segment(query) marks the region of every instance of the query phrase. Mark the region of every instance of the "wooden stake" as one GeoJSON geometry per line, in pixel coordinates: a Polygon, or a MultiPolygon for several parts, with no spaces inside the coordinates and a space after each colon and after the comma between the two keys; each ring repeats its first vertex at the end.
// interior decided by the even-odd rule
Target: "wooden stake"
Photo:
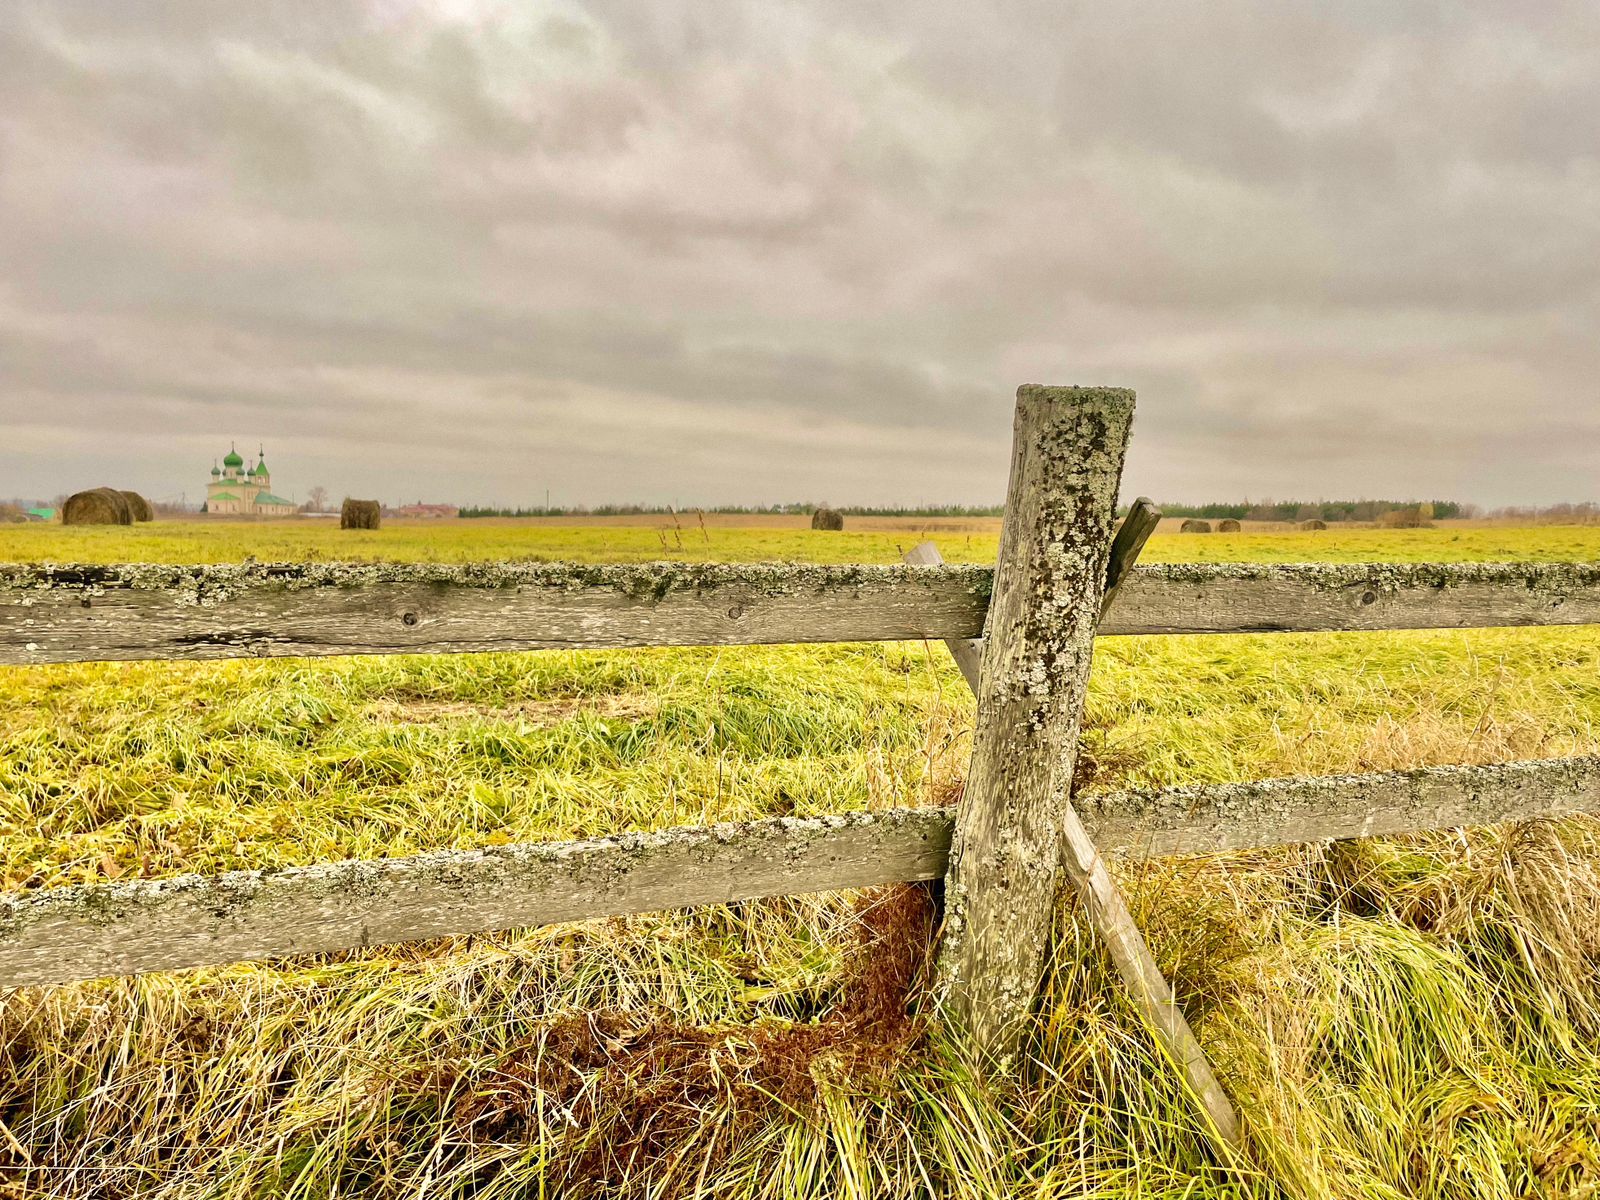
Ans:
{"type": "Polygon", "coordinates": [[[1104,620],[1123,584],[1130,574],[1146,542],[1162,519],[1162,512],[1148,497],[1140,497],[1134,501],[1113,540],[1107,572],[1106,584],[1099,616],[1104,620]]]}
{"type": "Polygon", "coordinates": [[[1178,1066],[1186,1082],[1221,1138],[1236,1147],[1241,1143],[1235,1110],[1186,1020],[1122,896],[1076,812],[1069,803],[1063,813],[1066,872],[1076,886],[1090,922],[1103,941],[1137,1008],[1161,1046],[1178,1066]]]}
{"type": "MultiPolygon", "coordinates": [[[[946,639],[946,645],[974,694],[979,692],[983,639],[962,639],[946,639]]],[[[909,565],[942,566],[945,561],[933,541],[924,541],[905,554],[902,560],[909,565]]]]}

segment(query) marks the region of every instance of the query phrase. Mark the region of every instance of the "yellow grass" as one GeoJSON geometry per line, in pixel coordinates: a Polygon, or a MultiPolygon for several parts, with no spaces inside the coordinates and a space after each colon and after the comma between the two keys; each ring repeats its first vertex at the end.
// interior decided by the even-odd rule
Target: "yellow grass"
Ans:
{"type": "MultiPolygon", "coordinates": [[[[1252,1129],[1246,1157],[1230,1158],[1208,1139],[1068,903],[1024,1083],[996,1090],[973,1081],[958,1050],[932,1035],[882,1070],[840,1073],[838,1057],[805,1058],[817,1099],[801,1112],[758,1100],[759,1037],[814,1027],[851,1003],[860,898],[814,897],[14,993],[0,1002],[0,1196],[398,1196],[1055,1197],[1578,1197],[1600,1188],[1600,852],[1592,822],[1573,822],[1124,866],[1136,910],[1252,1129]],[[716,1044],[683,1071],[696,1116],[634,1107],[668,1068],[637,1053],[670,1022],[716,1044]],[[564,1040],[589,1009],[610,1013],[604,1066],[576,1067],[564,1040]],[[606,1146],[643,1146],[624,1162],[606,1158],[606,1146]]],[[[562,837],[733,818],[944,802],[966,768],[972,705],[941,646],[903,645],[112,665],[0,669],[0,871],[8,889],[562,837]]],[[[1105,640],[1098,649],[1086,746],[1105,785],[1192,782],[1591,752],[1600,746],[1600,630],[1563,630],[1105,640]]],[[[749,528],[658,530],[457,522],[348,534],[307,523],[168,524],[113,530],[0,528],[0,558],[67,561],[351,558],[770,558],[893,561],[917,529],[827,533],[749,528]]],[[[1484,528],[1156,538],[1148,558],[1584,559],[1596,557],[1600,530],[1484,528]]],[[[992,559],[992,534],[938,533],[949,559],[992,559]]]]}
{"type": "MultiPolygon", "coordinates": [[[[457,520],[390,522],[378,531],[340,531],[336,522],[308,519],[254,522],[213,520],[165,521],[130,527],[63,527],[59,525],[0,525],[0,562],[232,562],[252,556],[260,561],[363,560],[450,562],[576,560],[601,562],[667,559],[728,561],[893,562],[924,537],[934,537],[949,562],[993,562],[998,547],[998,521],[883,518],[837,533],[813,532],[791,521],[775,528],[709,521],[704,530],[692,515],[673,523],[672,518],[646,518],[643,524],[559,526],[542,521],[457,520]]],[[[1420,530],[1333,529],[1323,532],[1274,531],[1219,535],[1156,534],[1145,549],[1145,562],[1234,561],[1592,561],[1600,558],[1600,526],[1503,526],[1458,523],[1420,530]]]]}

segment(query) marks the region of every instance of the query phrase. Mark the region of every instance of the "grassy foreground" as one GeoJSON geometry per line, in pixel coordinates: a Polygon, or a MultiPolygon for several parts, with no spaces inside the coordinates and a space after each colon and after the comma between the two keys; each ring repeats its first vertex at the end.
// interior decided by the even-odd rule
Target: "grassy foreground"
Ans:
{"type": "MultiPolygon", "coordinates": [[[[1576,1197],[1600,1194],[1600,829],[1577,821],[1125,865],[1122,873],[1147,932],[1251,1128],[1248,1154],[1234,1159],[1214,1146],[1118,992],[1096,945],[1068,904],[1024,1082],[986,1090],[916,1010],[930,909],[920,888],[808,897],[8,994],[0,1003],[0,1196],[1323,1197],[1576,1197]]],[[[900,645],[0,669],[0,870],[7,888],[370,856],[776,814],[948,802],[970,752],[971,702],[941,647],[900,645]]],[[[1098,787],[1591,753],[1600,745],[1600,629],[1294,637],[1109,639],[1098,648],[1088,746],[1098,787]]],[[[0,559],[660,558],[655,530],[427,526],[352,536],[296,525],[156,526],[127,530],[0,529],[0,559]]],[[[1539,528],[1156,539],[1148,558],[1600,558],[1600,530],[1539,528]]],[[[892,561],[913,536],[715,530],[673,556],[892,561]]],[[[993,540],[939,538],[950,559],[993,557],[993,540]]]]}

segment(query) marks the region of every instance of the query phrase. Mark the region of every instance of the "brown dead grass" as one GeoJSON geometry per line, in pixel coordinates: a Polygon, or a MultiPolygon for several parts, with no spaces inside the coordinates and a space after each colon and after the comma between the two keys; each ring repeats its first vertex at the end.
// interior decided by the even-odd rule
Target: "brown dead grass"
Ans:
{"type": "Polygon", "coordinates": [[[907,884],[865,892],[856,914],[856,941],[846,960],[839,1001],[814,1023],[769,1022],[746,1025],[688,1025],[662,1014],[618,1010],[572,1014],[551,1021],[486,1068],[443,1061],[407,1084],[414,1096],[438,1103],[453,1141],[466,1150],[478,1143],[532,1142],[553,1124],[566,1129],[555,1172],[568,1195],[583,1195],[622,1178],[648,1175],[661,1187],[680,1174],[714,1169],[749,1131],[791,1115],[807,1118],[819,1113],[827,1087],[870,1088],[914,1052],[926,1024],[916,1013],[931,947],[934,909],[927,885],[907,884]]]}

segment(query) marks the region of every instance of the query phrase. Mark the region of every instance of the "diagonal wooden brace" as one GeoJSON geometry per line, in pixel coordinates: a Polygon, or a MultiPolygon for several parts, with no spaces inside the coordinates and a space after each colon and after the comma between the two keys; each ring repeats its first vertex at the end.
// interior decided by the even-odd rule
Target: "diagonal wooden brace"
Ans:
{"type": "Polygon", "coordinates": [[[1115,534],[1109,554],[1106,582],[1099,615],[1102,621],[1111,608],[1122,586],[1130,575],[1145,544],[1158,526],[1163,513],[1148,497],[1140,497],[1134,501],[1115,534]]]}
{"type": "MultiPolygon", "coordinates": [[[[1064,809],[1063,850],[1064,865],[1079,894],[1090,922],[1099,934],[1143,1018],[1162,1047],[1176,1063],[1188,1085],[1220,1136],[1233,1146],[1240,1143],[1237,1116],[1140,931],[1122,895],[1071,803],[1064,809]]],[[[1101,615],[1102,619],[1162,514],[1147,498],[1139,498],[1131,508],[1113,542],[1101,615]]],[[[962,639],[945,642],[975,695],[978,691],[982,641],[962,639]]],[[[933,541],[925,541],[903,556],[908,565],[940,565],[944,561],[933,541]]]]}

